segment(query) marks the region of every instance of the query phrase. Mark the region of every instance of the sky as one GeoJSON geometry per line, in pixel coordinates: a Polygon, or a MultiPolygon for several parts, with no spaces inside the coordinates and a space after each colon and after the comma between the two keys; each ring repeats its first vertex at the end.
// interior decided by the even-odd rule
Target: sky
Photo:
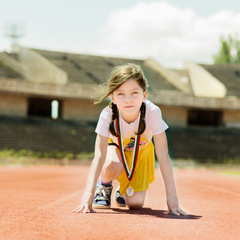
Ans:
{"type": "Polygon", "coordinates": [[[186,61],[192,61],[198,63],[212,64],[214,55],[220,50],[220,37],[230,35],[235,36],[240,35],[240,5],[238,0],[219,1],[215,0],[203,0],[199,1],[187,0],[168,0],[164,1],[142,0],[123,0],[119,1],[107,0],[43,0],[39,1],[27,0],[0,0],[0,51],[11,51],[11,40],[8,36],[12,25],[17,25],[21,36],[18,40],[19,44],[25,47],[48,50],[115,57],[143,59],[153,58],[163,66],[171,68],[183,68],[186,61]]]}

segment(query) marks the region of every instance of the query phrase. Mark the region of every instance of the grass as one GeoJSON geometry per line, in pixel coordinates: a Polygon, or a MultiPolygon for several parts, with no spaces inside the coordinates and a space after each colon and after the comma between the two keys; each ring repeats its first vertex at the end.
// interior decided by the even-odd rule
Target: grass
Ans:
{"type": "Polygon", "coordinates": [[[51,151],[35,151],[23,149],[21,150],[7,149],[3,149],[1,150],[0,151],[0,164],[3,165],[25,165],[46,164],[58,164],[62,165],[77,164],[81,162],[86,164],[87,162],[91,162],[94,156],[93,152],[87,153],[89,152],[83,152],[75,154],[69,151],[61,151],[57,150],[51,151]]]}
{"type": "MultiPolygon", "coordinates": [[[[5,149],[0,150],[0,165],[10,165],[8,164],[17,165],[24,165],[47,164],[59,164],[63,165],[78,164],[90,164],[94,156],[94,152],[87,152],[75,153],[68,151],[61,151],[57,150],[51,151],[36,151],[23,149],[19,150],[5,148],[5,149]]],[[[207,159],[203,160],[187,159],[172,159],[173,167],[180,168],[206,168],[227,169],[231,169],[226,174],[236,175],[240,174],[238,171],[233,171],[240,166],[240,158],[234,158],[232,159],[224,158],[219,160],[207,159]]],[[[156,161],[156,166],[158,166],[158,161],[156,161]]]]}
{"type": "Polygon", "coordinates": [[[230,170],[226,171],[221,171],[220,173],[225,175],[234,176],[240,176],[240,171],[235,171],[230,170]]]}

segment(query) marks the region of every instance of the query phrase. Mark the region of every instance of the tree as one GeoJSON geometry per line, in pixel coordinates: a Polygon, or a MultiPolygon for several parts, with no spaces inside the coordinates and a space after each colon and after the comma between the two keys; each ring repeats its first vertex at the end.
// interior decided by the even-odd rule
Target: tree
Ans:
{"type": "Polygon", "coordinates": [[[216,64],[231,63],[240,63],[240,41],[237,34],[235,38],[230,35],[226,38],[225,39],[222,35],[220,39],[221,45],[219,52],[215,55],[214,56],[214,61],[216,64]]]}

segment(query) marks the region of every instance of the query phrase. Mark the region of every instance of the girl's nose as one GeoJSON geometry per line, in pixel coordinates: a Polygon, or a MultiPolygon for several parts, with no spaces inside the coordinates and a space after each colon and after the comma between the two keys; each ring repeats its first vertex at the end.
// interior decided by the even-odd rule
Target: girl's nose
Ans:
{"type": "Polygon", "coordinates": [[[128,102],[132,101],[132,98],[130,94],[129,94],[127,95],[126,96],[125,101],[128,102]]]}

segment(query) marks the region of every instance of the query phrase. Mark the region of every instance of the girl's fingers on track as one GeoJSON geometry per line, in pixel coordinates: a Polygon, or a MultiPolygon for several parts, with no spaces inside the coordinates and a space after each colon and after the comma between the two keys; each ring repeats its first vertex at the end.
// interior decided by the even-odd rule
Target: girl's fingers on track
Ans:
{"type": "Polygon", "coordinates": [[[188,215],[190,215],[188,213],[184,211],[180,208],[176,209],[172,209],[172,210],[169,209],[163,213],[168,215],[169,214],[173,214],[178,216],[181,215],[185,215],[183,216],[188,215]]]}
{"type": "Polygon", "coordinates": [[[83,214],[90,212],[91,213],[95,213],[95,212],[92,207],[92,205],[89,206],[88,204],[84,205],[81,205],[75,209],[73,210],[72,211],[72,212],[79,213],[85,213],[83,214]]]}
{"type": "Polygon", "coordinates": [[[168,206],[168,210],[163,213],[167,215],[170,214],[171,212],[171,211],[169,207],[168,206]]]}
{"type": "Polygon", "coordinates": [[[180,214],[177,210],[173,210],[169,213],[172,214],[179,216],[180,214]]]}
{"type": "Polygon", "coordinates": [[[85,213],[83,214],[87,213],[89,210],[90,212],[89,205],[85,204],[87,205],[84,205],[83,213],[85,213]]]}
{"type": "Polygon", "coordinates": [[[95,213],[96,213],[95,209],[94,211],[91,204],[90,208],[90,212],[95,213]]]}
{"type": "Polygon", "coordinates": [[[189,214],[181,209],[179,209],[178,212],[182,215],[187,216],[185,215],[189,215],[189,214]]]}
{"type": "Polygon", "coordinates": [[[80,206],[73,210],[71,211],[77,213],[82,212],[82,211],[84,207],[81,205],[80,206]]]}
{"type": "Polygon", "coordinates": [[[92,205],[88,205],[87,203],[84,207],[83,214],[84,212],[84,214],[89,212],[90,213],[95,213],[94,209],[93,211],[92,205]]]}

